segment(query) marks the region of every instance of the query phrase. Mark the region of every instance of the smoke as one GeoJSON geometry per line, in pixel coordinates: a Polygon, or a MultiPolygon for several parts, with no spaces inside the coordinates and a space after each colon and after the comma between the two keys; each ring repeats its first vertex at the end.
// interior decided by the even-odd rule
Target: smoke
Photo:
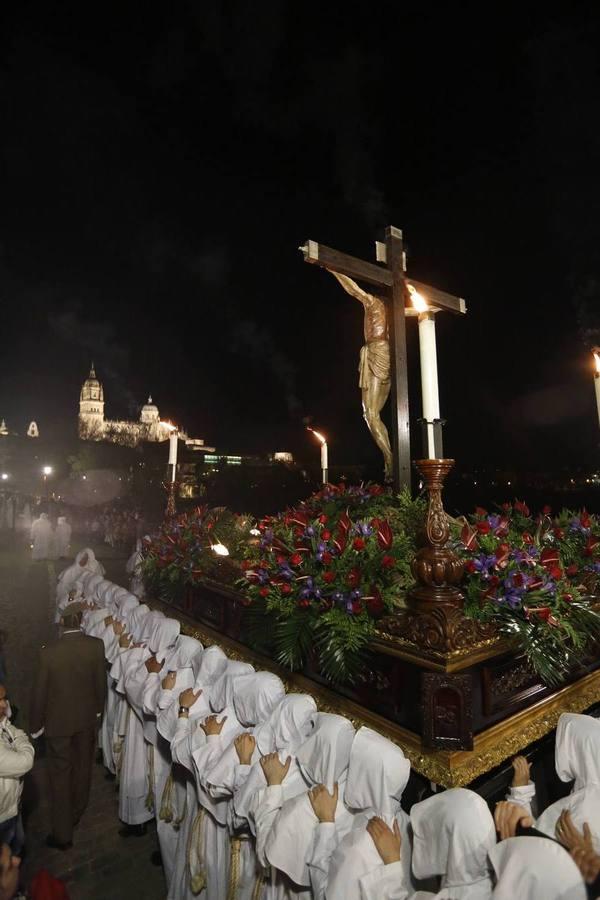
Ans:
{"type": "Polygon", "coordinates": [[[129,352],[120,342],[113,324],[109,322],[94,322],[84,319],[78,308],[74,307],[57,315],[48,316],[49,328],[66,344],[78,347],[84,356],[95,363],[99,378],[103,381],[108,380],[116,398],[126,406],[129,415],[136,415],[139,409],[140,401],[123,381],[121,373],[128,368],[129,352]]]}
{"type": "Polygon", "coordinates": [[[231,350],[268,365],[274,376],[283,389],[288,412],[291,419],[301,418],[302,405],[296,393],[296,368],[284,354],[276,347],[270,334],[255,323],[247,320],[238,320],[233,328],[231,350]]]}

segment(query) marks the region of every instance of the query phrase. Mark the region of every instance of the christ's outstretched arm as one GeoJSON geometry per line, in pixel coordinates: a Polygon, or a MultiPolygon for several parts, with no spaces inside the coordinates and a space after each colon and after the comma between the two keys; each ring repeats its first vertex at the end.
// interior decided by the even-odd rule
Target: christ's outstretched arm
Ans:
{"type": "Polygon", "coordinates": [[[354,280],[347,276],[334,271],[330,270],[332,275],[337,279],[347,293],[357,299],[365,305],[370,305],[372,298],[370,294],[360,288],[354,280]]]}

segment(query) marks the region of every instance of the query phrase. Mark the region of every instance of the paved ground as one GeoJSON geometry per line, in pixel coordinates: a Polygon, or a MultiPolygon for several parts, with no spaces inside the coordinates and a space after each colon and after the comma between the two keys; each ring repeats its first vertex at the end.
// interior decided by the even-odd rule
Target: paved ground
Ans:
{"type": "MultiPolygon", "coordinates": [[[[113,783],[105,780],[103,766],[95,765],[90,804],[75,834],[73,849],[64,853],[46,848],[44,843],[49,824],[45,759],[37,759],[32,774],[27,778],[24,796],[24,813],[26,820],[27,850],[23,866],[26,882],[40,868],[44,868],[67,883],[70,900],[129,900],[142,897],[146,900],[164,900],[166,892],[162,870],[150,864],[150,855],[158,847],[154,828],[143,838],[123,838],[118,835],[117,797],[113,783]]],[[[7,634],[5,650],[8,689],[13,705],[18,709],[16,725],[27,730],[28,709],[39,647],[53,636],[53,596],[48,589],[65,563],[31,563],[27,546],[12,545],[0,535],[0,626],[7,634]]],[[[103,544],[93,548],[107,570],[107,577],[124,584],[124,560],[103,544]]]]}

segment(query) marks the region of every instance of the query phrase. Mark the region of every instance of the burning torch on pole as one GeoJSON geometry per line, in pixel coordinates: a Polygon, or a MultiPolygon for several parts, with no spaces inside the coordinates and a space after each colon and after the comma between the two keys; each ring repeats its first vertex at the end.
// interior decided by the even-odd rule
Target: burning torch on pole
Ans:
{"type": "Polygon", "coordinates": [[[322,482],[323,484],[327,484],[328,480],[328,444],[325,436],[308,425],[307,430],[313,433],[320,443],[321,445],[321,460],[322,482]]]}
{"type": "Polygon", "coordinates": [[[595,372],[594,377],[596,400],[599,424],[600,426],[600,347],[595,347],[592,351],[595,363],[595,372]]]}

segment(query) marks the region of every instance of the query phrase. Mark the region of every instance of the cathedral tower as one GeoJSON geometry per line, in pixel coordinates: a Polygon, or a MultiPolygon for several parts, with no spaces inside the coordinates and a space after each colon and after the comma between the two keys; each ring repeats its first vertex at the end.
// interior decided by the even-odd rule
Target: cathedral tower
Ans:
{"type": "Polygon", "coordinates": [[[79,434],[80,438],[95,439],[101,438],[105,429],[104,416],[104,397],[102,384],[97,380],[93,362],[89,374],[81,389],[79,409],[79,434]]]}

